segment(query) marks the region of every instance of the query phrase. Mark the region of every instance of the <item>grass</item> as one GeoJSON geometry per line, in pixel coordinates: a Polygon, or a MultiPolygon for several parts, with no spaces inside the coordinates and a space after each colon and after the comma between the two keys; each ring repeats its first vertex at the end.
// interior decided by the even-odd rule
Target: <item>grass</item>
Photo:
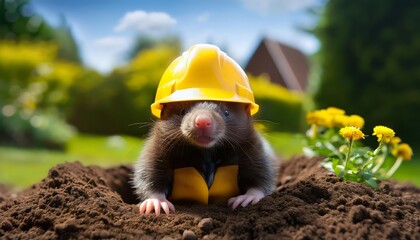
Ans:
{"type": "Polygon", "coordinates": [[[416,157],[409,161],[404,161],[395,173],[393,177],[394,178],[400,181],[405,182],[411,182],[416,185],[420,187],[420,178],[419,174],[420,166],[420,157],[416,157]]]}
{"type": "Polygon", "coordinates": [[[304,144],[303,142],[303,138],[301,134],[296,134],[277,132],[273,132],[271,133],[264,133],[263,136],[269,141],[276,152],[279,156],[285,159],[287,159],[293,156],[294,155],[301,155],[302,153],[302,148],[304,144]]]}
{"type": "MultiPolygon", "coordinates": [[[[109,166],[124,163],[130,164],[134,163],[143,145],[142,139],[125,136],[112,136],[108,137],[88,135],[79,135],[68,143],[67,150],[63,152],[38,149],[23,149],[14,147],[0,146],[0,182],[15,186],[20,189],[27,187],[41,180],[46,176],[50,168],[60,163],[79,161],[86,165],[92,165],[109,166]]],[[[297,154],[302,154],[303,139],[301,135],[297,134],[283,133],[267,133],[263,134],[272,145],[276,152],[285,159],[297,154]]],[[[416,158],[403,163],[393,177],[401,181],[410,181],[419,186],[420,186],[420,177],[418,174],[420,167],[420,158],[416,158]]]]}
{"type": "Polygon", "coordinates": [[[94,164],[103,166],[107,166],[122,163],[131,163],[135,161],[143,145],[143,139],[125,136],[111,136],[107,137],[87,135],[82,135],[69,142],[67,149],[67,154],[86,164],[94,164]]]}
{"type": "Polygon", "coordinates": [[[47,174],[50,168],[60,163],[79,161],[86,165],[94,165],[107,166],[125,163],[133,163],[137,157],[143,144],[143,140],[136,138],[124,136],[113,136],[109,137],[86,135],[79,135],[70,141],[65,152],[37,149],[26,149],[4,146],[0,146],[0,182],[22,188],[27,187],[36,182],[44,178],[47,174]]]}

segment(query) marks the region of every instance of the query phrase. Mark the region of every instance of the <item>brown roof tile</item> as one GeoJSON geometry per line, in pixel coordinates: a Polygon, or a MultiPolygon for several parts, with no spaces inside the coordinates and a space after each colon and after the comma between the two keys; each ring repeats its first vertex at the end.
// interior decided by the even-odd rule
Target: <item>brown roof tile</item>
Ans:
{"type": "Polygon", "coordinates": [[[294,48],[267,38],[264,38],[261,42],[245,67],[245,71],[254,75],[267,74],[272,82],[282,85],[291,90],[305,91],[307,84],[309,69],[308,58],[301,52],[294,48]]]}

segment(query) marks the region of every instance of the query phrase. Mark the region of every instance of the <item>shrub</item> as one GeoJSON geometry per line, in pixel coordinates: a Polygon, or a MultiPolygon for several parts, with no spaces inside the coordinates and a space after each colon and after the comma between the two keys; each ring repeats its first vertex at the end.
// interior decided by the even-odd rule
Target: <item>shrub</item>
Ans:
{"type": "MultiPolygon", "coordinates": [[[[15,112],[11,115],[0,114],[0,124],[1,128],[0,133],[0,140],[4,141],[4,143],[9,143],[18,144],[19,146],[42,147],[57,149],[63,149],[69,139],[73,137],[76,132],[74,128],[66,123],[63,119],[58,117],[56,114],[38,113],[34,113],[29,116],[15,112]]],[[[14,111],[10,105],[4,107],[5,111],[3,112],[14,111]]]]}
{"type": "Polygon", "coordinates": [[[78,65],[65,62],[56,59],[56,55],[57,47],[50,43],[24,43],[0,42],[0,138],[9,142],[23,145],[61,147],[69,137],[71,137],[74,130],[59,117],[64,115],[66,107],[68,106],[68,89],[76,80],[82,70],[78,65]],[[35,123],[46,122],[48,126],[35,123]]]}
{"type": "Polygon", "coordinates": [[[302,130],[302,118],[303,110],[302,106],[303,96],[298,93],[292,92],[281,86],[270,82],[266,77],[262,76],[257,77],[249,76],[250,83],[253,90],[256,101],[260,106],[260,110],[255,117],[256,121],[263,123],[267,130],[275,131],[298,132],[302,130]]]}

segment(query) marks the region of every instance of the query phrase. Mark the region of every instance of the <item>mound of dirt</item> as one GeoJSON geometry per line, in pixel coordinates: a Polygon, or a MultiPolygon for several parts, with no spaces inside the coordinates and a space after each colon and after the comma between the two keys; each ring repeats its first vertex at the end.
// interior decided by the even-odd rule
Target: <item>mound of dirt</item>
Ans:
{"type": "Polygon", "coordinates": [[[383,182],[378,191],[362,184],[342,181],[319,166],[319,158],[296,157],[283,164],[280,170],[279,185],[276,191],[256,205],[235,210],[229,209],[225,203],[205,206],[198,204],[174,204],[178,212],[168,215],[138,215],[137,202],[130,189],[129,180],[132,169],[129,165],[106,169],[95,167],[85,167],[78,163],[70,163],[59,165],[51,169],[45,179],[31,188],[14,195],[4,194],[0,198],[0,238],[9,239],[168,239],[254,239],[420,239],[420,189],[410,185],[404,185],[393,182],[383,182]]]}

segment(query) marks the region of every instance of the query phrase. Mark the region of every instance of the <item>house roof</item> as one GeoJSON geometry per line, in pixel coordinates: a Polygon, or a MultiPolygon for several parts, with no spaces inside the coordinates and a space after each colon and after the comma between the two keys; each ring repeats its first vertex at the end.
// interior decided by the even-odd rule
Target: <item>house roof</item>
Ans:
{"type": "Polygon", "coordinates": [[[309,66],[307,57],[302,52],[297,49],[275,41],[268,38],[263,38],[261,42],[245,67],[245,71],[254,75],[258,75],[265,74],[269,76],[271,81],[279,84],[291,90],[303,91],[306,89],[309,70],[309,66]]]}

